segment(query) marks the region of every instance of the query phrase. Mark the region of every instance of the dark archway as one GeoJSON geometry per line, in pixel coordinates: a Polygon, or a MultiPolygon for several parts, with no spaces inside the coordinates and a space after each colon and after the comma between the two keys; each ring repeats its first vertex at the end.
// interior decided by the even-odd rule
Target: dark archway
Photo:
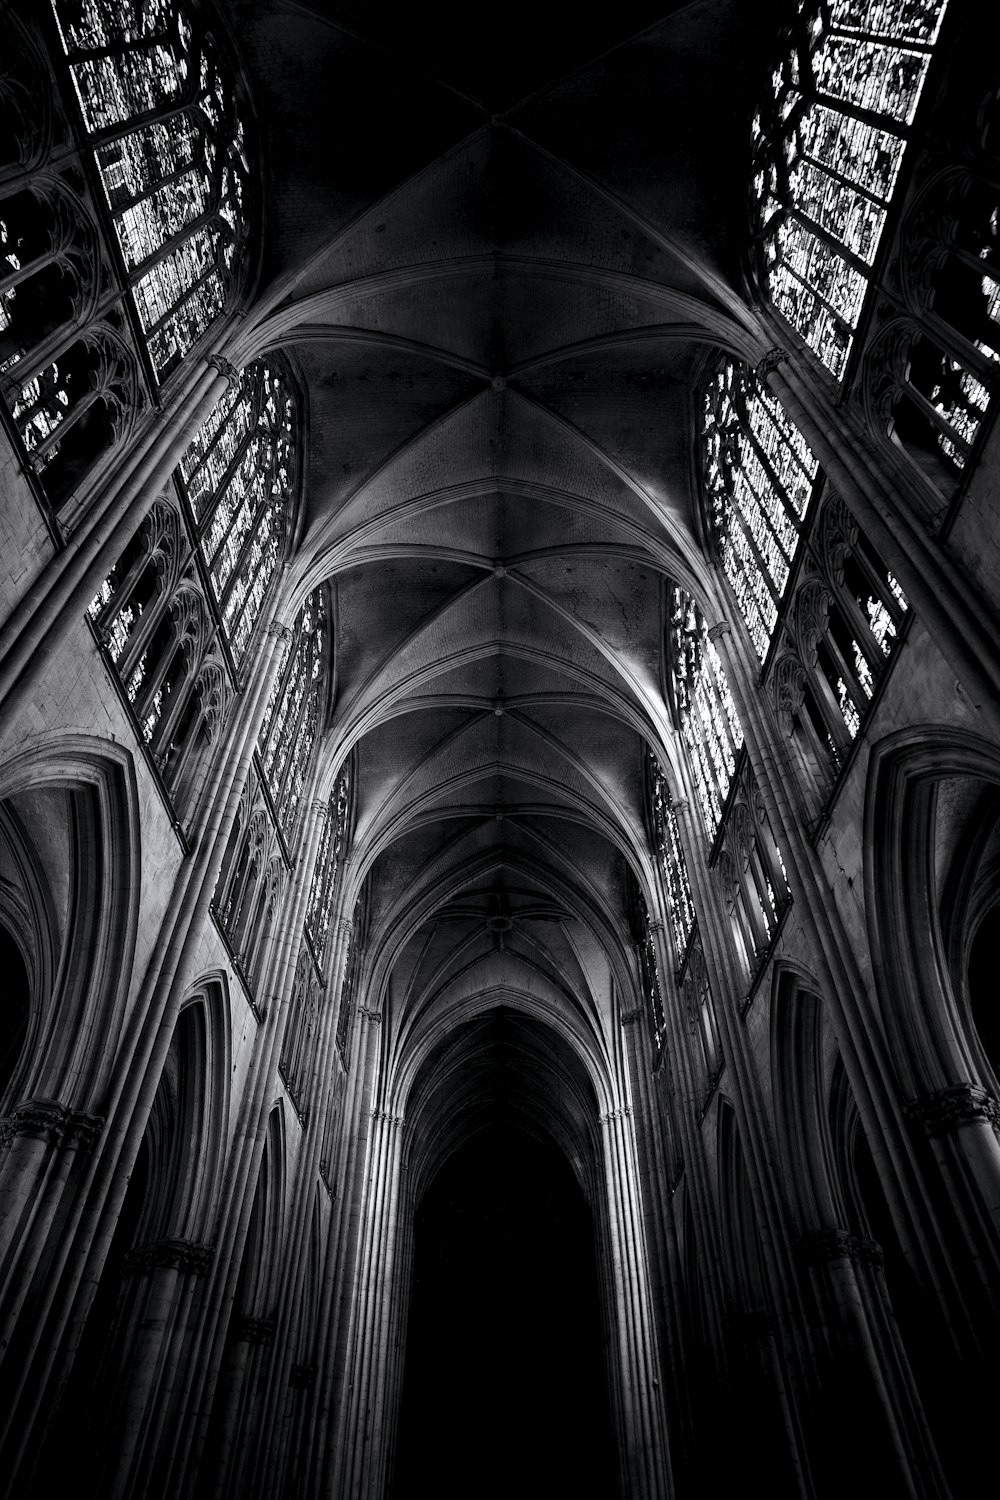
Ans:
{"type": "Polygon", "coordinates": [[[422,1198],[415,1221],[414,1276],[393,1500],[409,1500],[431,1493],[443,1500],[474,1494],[484,1500],[515,1495],[524,1500],[564,1494],[579,1500],[604,1500],[618,1492],[591,1214],[568,1162],[558,1149],[509,1124],[498,1123],[477,1134],[448,1160],[422,1198]]]}

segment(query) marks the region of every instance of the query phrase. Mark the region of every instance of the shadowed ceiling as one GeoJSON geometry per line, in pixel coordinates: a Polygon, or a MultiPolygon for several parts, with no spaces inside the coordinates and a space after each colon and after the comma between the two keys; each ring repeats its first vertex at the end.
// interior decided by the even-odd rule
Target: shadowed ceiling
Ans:
{"type": "Polygon", "coordinates": [[[695,390],[707,356],[723,347],[756,359],[768,342],[742,297],[750,116],[768,84],[768,58],[786,5],[729,0],[605,6],[600,14],[523,4],[407,10],[331,0],[227,0],[263,133],[265,229],[260,300],[243,333],[245,353],[286,349],[307,393],[305,524],[294,574],[296,598],[325,578],[332,582],[336,638],[335,691],[325,746],[338,765],[354,754],[357,815],[350,878],[369,881],[368,991],[390,1024],[389,1066],[416,1068],[485,997],[543,1019],[593,1058],[613,1049],[615,1001],[633,980],[624,890],[629,865],[643,882],[649,856],[642,809],[646,745],[669,766],[675,753],[662,661],[665,579],[708,583],[693,485],[695,390]]]}

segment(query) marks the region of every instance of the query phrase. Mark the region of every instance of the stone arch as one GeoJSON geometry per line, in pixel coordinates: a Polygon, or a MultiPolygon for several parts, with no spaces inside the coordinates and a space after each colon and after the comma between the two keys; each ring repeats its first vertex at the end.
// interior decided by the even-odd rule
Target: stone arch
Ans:
{"type": "Polygon", "coordinates": [[[30,983],[30,1016],[26,1044],[12,1070],[8,1100],[44,1097],[83,1111],[98,1109],[120,1037],[131,977],[139,913],[139,826],[137,790],[130,756],[119,746],[80,735],[28,747],[0,767],[0,919],[12,932],[27,966],[30,983]]]}
{"type": "Polygon", "coordinates": [[[1000,755],[995,746],[966,731],[945,726],[918,726],[888,737],[874,748],[869,768],[865,813],[865,889],[876,986],[904,1097],[914,1099],[962,1088],[989,1094],[996,1089],[999,1059],[991,1061],[976,1026],[968,980],[968,960],[978,927],[1000,901],[997,859],[1000,846],[1000,755]]]}
{"type": "Polygon", "coordinates": [[[843,1222],[842,1197],[834,1164],[829,1115],[824,1106],[826,1095],[825,1055],[827,1042],[822,1000],[814,982],[805,971],[783,960],[775,965],[772,981],[770,1028],[773,1103],[777,1144],[785,1169],[786,1188],[799,1224],[806,1227],[843,1222]]]}

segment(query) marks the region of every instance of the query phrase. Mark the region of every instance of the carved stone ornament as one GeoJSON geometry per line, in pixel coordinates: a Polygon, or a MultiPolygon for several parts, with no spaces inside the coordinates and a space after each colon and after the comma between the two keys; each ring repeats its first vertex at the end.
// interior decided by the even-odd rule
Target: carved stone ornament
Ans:
{"type": "Polygon", "coordinates": [[[729,622],[725,620],[720,620],[708,628],[707,633],[708,639],[713,643],[722,637],[731,633],[731,628],[729,622]]]}
{"type": "Polygon", "coordinates": [[[629,1118],[632,1112],[630,1107],[626,1106],[601,1114],[600,1118],[602,1123],[607,1123],[623,1119],[629,1118]]]}
{"type": "Polygon", "coordinates": [[[303,1390],[308,1390],[312,1388],[315,1382],[317,1371],[315,1364],[297,1364],[292,1364],[289,1376],[289,1386],[294,1389],[303,1390]]]}
{"type": "Polygon", "coordinates": [[[995,1128],[1000,1128],[1000,1104],[984,1087],[966,1082],[943,1089],[936,1093],[907,1101],[904,1107],[908,1117],[923,1127],[929,1137],[941,1137],[952,1133],[965,1125],[987,1122],[995,1128]]]}
{"type": "Polygon", "coordinates": [[[104,1124],[103,1118],[73,1111],[54,1100],[39,1099],[23,1101],[9,1115],[0,1120],[0,1147],[9,1147],[17,1136],[24,1136],[44,1141],[48,1144],[60,1147],[88,1151],[92,1148],[104,1124]]]}
{"type": "Polygon", "coordinates": [[[208,1274],[214,1254],[214,1247],[176,1239],[164,1239],[138,1248],[128,1253],[124,1259],[124,1270],[127,1275],[144,1275],[158,1269],[174,1269],[200,1277],[208,1274]]]}
{"type": "Polygon", "coordinates": [[[236,1337],[237,1341],[263,1347],[271,1347],[275,1342],[276,1322],[274,1318],[261,1318],[245,1315],[238,1320],[236,1331],[236,1337]]]}
{"type": "Polygon", "coordinates": [[[854,1264],[879,1268],[883,1263],[883,1253],[881,1247],[872,1239],[846,1230],[833,1228],[812,1231],[802,1235],[797,1244],[798,1254],[807,1266],[820,1266],[845,1259],[854,1264]]]}
{"type": "Polygon", "coordinates": [[[761,383],[783,363],[788,361],[789,355],[787,351],[776,346],[765,352],[754,368],[754,378],[761,383]]]}
{"type": "Polygon", "coordinates": [[[375,1026],[381,1026],[383,1017],[381,1013],[359,1005],[358,1010],[358,1015],[364,1020],[375,1026]]]}
{"type": "Polygon", "coordinates": [[[643,1016],[643,1012],[641,1008],[636,1008],[630,1011],[622,1013],[620,1018],[622,1026],[629,1026],[635,1024],[641,1020],[643,1016]]]}
{"type": "Polygon", "coordinates": [[[240,372],[230,360],[218,353],[212,353],[206,356],[206,363],[228,381],[231,388],[237,391],[241,382],[240,372]]]}

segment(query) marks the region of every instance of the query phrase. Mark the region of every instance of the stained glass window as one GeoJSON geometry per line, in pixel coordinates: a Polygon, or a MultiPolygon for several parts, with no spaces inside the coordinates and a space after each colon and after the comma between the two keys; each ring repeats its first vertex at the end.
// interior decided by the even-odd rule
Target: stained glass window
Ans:
{"type": "Polygon", "coordinates": [[[676,815],[663,772],[656,758],[650,755],[652,776],[652,805],[656,854],[660,863],[667,895],[668,911],[673,935],[676,962],[679,967],[683,961],[696,920],[685,858],[676,815]]]}
{"type": "Polygon", "coordinates": [[[947,0],[914,0],[898,4],[868,0],[799,0],[793,47],[773,76],[773,95],[753,121],[754,179],[764,280],[772,302],[838,378],[843,376],[903,156],[947,0]]]}
{"type": "Polygon", "coordinates": [[[202,552],[235,662],[242,662],[282,550],[294,483],[295,406],[286,381],[276,368],[259,361],[243,369],[239,390],[229,390],[210,414],[182,458],[176,474],[198,528],[202,552]]]}
{"type": "Polygon", "coordinates": [[[724,359],[706,386],[702,412],[702,446],[705,480],[717,548],[759,657],[764,660],[772,639],[802,526],[817,485],[818,465],[802,437],[781,406],[746,367],[724,359]]]}
{"type": "Polygon", "coordinates": [[[52,0],[76,95],[104,189],[132,295],[155,374],[162,381],[224,308],[247,232],[248,160],[243,122],[211,37],[204,32],[201,18],[171,0],[52,0]]]}
{"type": "Polygon", "coordinates": [[[743,733],[719,654],[709,639],[704,618],[692,596],[679,587],[673,587],[670,600],[669,649],[675,700],[683,738],[688,750],[702,817],[711,840],[718,830],[743,741],[743,733]]]}
{"type": "Polygon", "coordinates": [[[275,684],[259,743],[261,766],[282,832],[288,841],[295,824],[310,755],[319,729],[321,701],[327,655],[325,591],[320,589],[309,596],[296,621],[292,643],[284,667],[275,684]]]}
{"type": "Polygon", "coordinates": [[[306,930],[319,964],[323,962],[331,923],[338,876],[343,861],[349,800],[349,781],[345,773],[339,780],[326,809],[305,922],[306,930]]]}

